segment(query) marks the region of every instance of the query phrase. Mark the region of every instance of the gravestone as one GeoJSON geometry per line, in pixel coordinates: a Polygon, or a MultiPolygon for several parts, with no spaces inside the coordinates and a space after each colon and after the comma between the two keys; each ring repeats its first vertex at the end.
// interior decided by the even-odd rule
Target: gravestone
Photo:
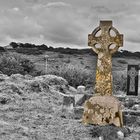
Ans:
{"type": "Polygon", "coordinates": [[[100,26],[95,29],[92,33],[88,35],[88,46],[91,46],[93,51],[98,55],[97,65],[96,72],[96,78],[95,91],[95,95],[86,101],[84,105],[84,111],[82,119],[83,124],[95,124],[102,125],[113,124],[117,126],[122,126],[123,124],[122,116],[121,105],[118,99],[112,95],[112,67],[112,54],[114,54],[123,44],[123,35],[118,32],[112,25],[112,21],[100,21],[100,26]],[[115,36],[110,35],[112,30],[115,34],[115,36]],[[97,35],[100,30],[102,35],[98,36],[97,35]],[[100,47],[97,47],[96,44],[100,44],[100,47]],[[111,47],[112,44],[116,45],[114,46],[116,47],[111,47]]]}
{"type": "Polygon", "coordinates": [[[72,110],[75,105],[75,97],[72,95],[68,95],[62,94],[63,96],[63,108],[62,106],[63,109],[61,110],[72,110]]]}
{"type": "Polygon", "coordinates": [[[138,65],[128,65],[127,78],[127,95],[139,96],[138,95],[138,81],[139,67],[138,65]]]}

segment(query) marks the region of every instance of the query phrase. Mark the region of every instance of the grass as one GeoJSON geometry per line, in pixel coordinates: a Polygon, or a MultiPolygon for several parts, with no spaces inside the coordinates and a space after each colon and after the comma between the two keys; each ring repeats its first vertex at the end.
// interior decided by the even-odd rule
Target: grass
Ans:
{"type": "Polygon", "coordinates": [[[35,67],[34,63],[28,59],[23,57],[20,55],[16,53],[10,54],[12,53],[4,53],[0,55],[0,69],[1,73],[5,74],[10,76],[10,75],[19,73],[20,74],[24,75],[26,74],[35,75],[39,74],[39,71],[36,70],[35,67]]]}
{"type": "Polygon", "coordinates": [[[88,70],[84,68],[77,66],[79,65],[75,66],[70,64],[67,64],[63,65],[59,67],[53,69],[48,73],[60,76],[67,80],[70,85],[76,87],[80,85],[84,85],[85,86],[93,83],[94,76],[91,70],[88,70]]]}
{"type": "MultiPolygon", "coordinates": [[[[64,78],[68,81],[70,85],[75,87],[80,85],[84,85],[87,87],[93,87],[95,83],[95,74],[96,70],[97,56],[85,54],[82,55],[78,54],[62,54],[58,52],[53,52],[47,51],[42,54],[38,55],[34,55],[20,54],[20,56],[21,56],[28,59],[32,61],[35,66],[35,69],[38,71],[43,71],[37,74],[42,74],[49,73],[54,74],[60,76],[64,78]],[[47,70],[45,65],[46,63],[45,56],[48,55],[47,70]]],[[[113,88],[115,93],[119,92],[117,91],[122,91],[126,92],[126,85],[127,65],[130,64],[139,64],[140,59],[131,58],[129,57],[119,58],[113,57],[112,61],[113,81],[113,88]]]]}

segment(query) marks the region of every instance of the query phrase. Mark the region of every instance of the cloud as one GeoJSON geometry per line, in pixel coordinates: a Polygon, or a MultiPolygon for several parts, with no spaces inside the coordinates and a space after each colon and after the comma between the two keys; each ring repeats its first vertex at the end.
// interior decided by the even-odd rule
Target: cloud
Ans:
{"type": "Polygon", "coordinates": [[[47,5],[47,7],[52,7],[52,6],[54,7],[61,6],[59,7],[64,6],[70,6],[70,4],[63,2],[49,2],[47,5]]]}
{"type": "Polygon", "coordinates": [[[12,9],[15,11],[19,11],[19,9],[20,8],[16,7],[12,9]]]}
{"type": "Polygon", "coordinates": [[[139,49],[140,37],[140,32],[139,28],[140,22],[140,14],[139,16],[140,11],[139,7],[140,5],[140,1],[138,0],[133,1],[129,0],[122,1],[122,0],[113,1],[111,0],[75,0],[19,0],[5,0],[0,2],[0,19],[1,17],[0,24],[0,38],[1,44],[8,44],[11,40],[27,42],[36,43],[45,43],[49,45],[48,43],[53,44],[56,46],[60,45],[65,46],[74,47],[72,46],[81,47],[87,47],[87,35],[93,31],[99,24],[99,20],[113,20],[113,26],[120,31],[120,33],[124,34],[124,49],[135,50],[139,49]]]}

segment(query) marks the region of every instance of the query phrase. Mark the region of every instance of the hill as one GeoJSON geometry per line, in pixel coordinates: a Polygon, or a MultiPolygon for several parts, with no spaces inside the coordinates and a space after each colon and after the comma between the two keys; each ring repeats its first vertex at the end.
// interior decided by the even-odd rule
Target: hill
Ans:
{"type": "MultiPolygon", "coordinates": [[[[11,42],[7,47],[7,49],[15,49],[18,53],[31,54],[41,54],[45,51],[49,51],[58,52],[64,54],[84,54],[97,55],[90,49],[78,49],[66,48],[60,47],[56,48],[51,46],[48,47],[48,46],[44,44],[40,45],[37,45],[29,43],[21,43],[11,42]]],[[[112,56],[115,57],[131,57],[135,58],[136,57],[140,58],[140,52],[131,52],[126,50],[122,50],[117,52],[112,56]]]]}

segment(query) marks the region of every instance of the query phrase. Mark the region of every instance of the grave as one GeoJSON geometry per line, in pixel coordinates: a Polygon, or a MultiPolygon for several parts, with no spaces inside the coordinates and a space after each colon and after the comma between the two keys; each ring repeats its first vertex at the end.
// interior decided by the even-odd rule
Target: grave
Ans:
{"type": "MultiPolygon", "coordinates": [[[[138,90],[137,92],[138,86],[138,69],[139,69],[137,65],[128,65],[127,88],[127,94],[122,97],[123,96],[113,96],[112,89],[112,59],[111,61],[112,54],[116,52],[121,45],[122,47],[122,35],[113,27],[112,26],[112,22],[110,21],[100,21],[100,26],[95,29],[89,36],[89,41],[88,45],[93,47],[92,48],[94,52],[95,51],[98,55],[97,67],[96,74],[95,94],[94,96],[90,94],[85,94],[81,95],[79,94],[74,96],[71,103],[73,107],[70,109],[73,109],[75,119],[81,119],[82,122],[86,124],[96,124],[100,125],[113,124],[117,126],[120,126],[127,125],[126,123],[129,121],[129,123],[133,124],[135,118],[135,120],[140,119],[140,110],[135,110],[132,108],[128,109],[128,107],[126,110],[127,105],[127,100],[132,100],[132,104],[133,107],[133,104],[136,108],[139,103],[140,106],[140,102],[138,98],[137,100],[138,90]],[[112,28],[115,33],[117,33],[115,37],[110,36],[109,32],[112,28]],[[98,43],[102,44],[100,49],[93,45],[97,44],[98,43]],[[100,36],[95,36],[96,34],[100,29],[102,31],[100,36]],[[119,101],[122,101],[125,107],[121,109],[121,105],[119,101]],[[113,43],[117,45],[113,48],[110,48],[110,44],[112,44],[113,43]],[[105,37],[106,35],[107,33],[107,37],[105,37]]],[[[131,101],[128,101],[129,104],[131,101]]],[[[67,101],[66,102],[69,104],[67,101]]]]}
{"type": "MultiPolygon", "coordinates": [[[[123,121],[124,125],[131,125],[135,122],[140,119],[140,100],[138,96],[140,93],[140,92],[136,92],[136,93],[132,90],[134,90],[139,87],[140,89],[140,74],[139,72],[140,66],[136,65],[128,65],[128,70],[127,75],[128,73],[127,80],[127,93],[126,95],[122,96],[117,96],[118,99],[123,102],[124,107],[122,108],[123,116],[123,121]],[[134,78],[138,78],[133,84],[133,85],[130,84],[130,76],[131,76],[134,76],[134,78]],[[133,86],[134,87],[131,87],[129,86],[133,86]],[[131,72],[129,71],[130,69],[131,71],[131,72]],[[128,94],[129,92],[131,93],[129,94],[128,94]],[[130,68],[135,68],[133,69],[130,68]],[[131,92],[129,91],[131,90],[131,92]]],[[[74,108],[75,118],[76,119],[80,119],[82,116],[84,110],[83,106],[82,106],[85,100],[88,99],[91,97],[92,97],[92,95],[88,95],[88,98],[84,98],[86,97],[84,95],[83,97],[78,103],[80,104],[77,104],[78,106],[74,108]]],[[[132,78],[133,81],[133,77],[132,78]]]]}
{"type": "Polygon", "coordinates": [[[139,67],[138,65],[128,65],[127,78],[127,95],[131,95],[136,96],[138,95],[138,81],[139,67]]]}
{"type": "Polygon", "coordinates": [[[118,32],[112,25],[112,21],[100,21],[100,26],[95,29],[92,33],[88,35],[88,46],[91,46],[93,51],[98,55],[97,65],[96,72],[96,78],[95,91],[95,95],[85,102],[84,107],[84,111],[82,119],[83,124],[95,124],[102,125],[113,124],[117,126],[123,126],[123,120],[122,116],[121,105],[118,99],[112,95],[112,56],[123,44],[123,35],[118,32]],[[115,34],[115,36],[110,35],[112,30],[115,34]],[[101,31],[101,35],[97,36],[100,31],[101,31]],[[98,43],[101,47],[96,46],[98,43]],[[116,45],[112,48],[112,44],[116,45]]]}

